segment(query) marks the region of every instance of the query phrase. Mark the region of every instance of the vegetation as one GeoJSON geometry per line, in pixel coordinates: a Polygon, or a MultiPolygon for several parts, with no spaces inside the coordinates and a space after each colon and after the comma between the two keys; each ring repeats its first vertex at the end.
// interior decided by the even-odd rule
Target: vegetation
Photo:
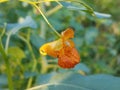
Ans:
{"type": "Polygon", "coordinates": [[[120,34],[120,11],[118,10],[120,1],[118,0],[114,1],[110,0],[102,0],[98,1],[94,0],[0,0],[0,90],[25,90],[23,89],[31,90],[89,90],[119,90],[120,88],[119,84],[120,84],[120,34]],[[73,39],[74,42],[81,59],[81,62],[71,69],[66,69],[59,67],[57,63],[59,59],[48,56],[44,56],[40,54],[39,49],[43,44],[59,39],[61,32],[69,27],[73,27],[75,30],[75,35],[73,39]]]}

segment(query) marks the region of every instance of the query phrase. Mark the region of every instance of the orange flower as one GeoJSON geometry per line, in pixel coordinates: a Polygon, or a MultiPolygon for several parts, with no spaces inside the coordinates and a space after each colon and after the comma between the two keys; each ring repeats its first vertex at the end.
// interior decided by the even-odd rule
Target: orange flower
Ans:
{"type": "Polygon", "coordinates": [[[72,68],[77,64],[80,62],[80,57],[76,49],[73,41],[69,39],[74,37],[74,32],[72,28],[69,28],[67,29],[61,33],[61,38],[55,41],[48,43],[47,43],[42,46],[41,46],[39,50],[42,55],[49,55],[53,57],[58,58],[58,65],[63,68],[72,68]]]}

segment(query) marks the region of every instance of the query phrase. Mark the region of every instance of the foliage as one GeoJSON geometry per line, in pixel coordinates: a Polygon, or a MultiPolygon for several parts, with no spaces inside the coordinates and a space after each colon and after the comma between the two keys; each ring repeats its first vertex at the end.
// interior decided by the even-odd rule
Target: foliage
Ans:
{"type": "Polygon", "coordinates": [[[55,90],[69,90],[67,89],[72,90],[104,90],[108,89],[111,90],[116,89],[114,90],[119,90],[120,87],[118,83],[120,83],[120,78],[115,77],[108,75],[100,74],[102,75],[97,75],[83,76],[79,74],[74,72],[75,73],[71,72],[66,72],[68,73],[55,73],[47,74],[46,76],[50,78],[45,79],[45,75],[43,75],[39,76],[36,82],[37,85],[42,84],[43,84],[43,85],[32,88],[30,89],[41,89],[46,90],[44,89],[55,90]],[[40,81],[42,81],[45,80],[48,82],[46,83],[40,81]],[[111,85],[113,86],[110,86],[111,85]]]}
{"type": "Polygon", "coordinates": [[[7,89],[14,90],[12,89],[22,90],[26,89],[31,90],[33,86],[33,88],[48,90],[46,89],[54,90],[65,89],[65,88],[70,90],[74,88],[76,90],[93,90],[91,89],[100,90],[119,90],[120,86],[119,87],[120,82],[119,78],[120,74],[120,24],[119,19],[120,21],[119,15],[120,11],[115,8],[119,8],[119,0],[117,0],[114,2],[111,0],[107,1],[103,0],[99,1],[93,0],[94,1],[86,0],[0,0],[0,89],[7,89]],[[40,46],[47,42],[53,41],[57,39],[62,31],[69,27],[69,26],[75,28],[75,37],[73,40],[81,58],[81,63],[76,66],[75,68],[71,69],[64,69],[60,68],[57,64],[58,59],[47,56],[40,55],[39,50],[40,46]],[[98,75],[92,75],[96,73],[98,75]]]}

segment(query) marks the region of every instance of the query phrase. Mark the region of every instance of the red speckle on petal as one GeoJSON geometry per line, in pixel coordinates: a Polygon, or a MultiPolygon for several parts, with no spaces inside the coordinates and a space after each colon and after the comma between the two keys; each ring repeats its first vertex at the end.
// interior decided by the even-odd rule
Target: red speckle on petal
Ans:
{"type": "Polygon", "coordinates": [[[74,48],[72,48],[68,51],[70,52],[67,52],[63,55],[58,58],[58,65],[63,68],[72,68],[77,64],[80,62],[80,58],[78,53],[76,49],[74,48]]]}
{"type": "Polygon", "coordinates": [[[72,61],[70,57],[66,56],[63,56],[59,58],[58,61],[58,65],[63,68],[73,68],[75,66],[73,61],[72,61]]]}

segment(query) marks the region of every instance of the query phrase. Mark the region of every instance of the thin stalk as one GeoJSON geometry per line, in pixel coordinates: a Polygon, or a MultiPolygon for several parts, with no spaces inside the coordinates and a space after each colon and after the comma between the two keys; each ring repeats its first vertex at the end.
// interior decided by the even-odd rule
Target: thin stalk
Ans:
{"type": "MultiPolygon", "coordinates": [[[[12,77],[11,70],[8,58],[6,53],[4,49],[2,44],[2,40],[1,40],[3,36],[5,33],[5,28],[4,28],[1,35],[0,36],[0,52],[4,60],[6,68],[6,72],[8,81],[8,85],[10,90],[13,90],[13,86],[12,77]]],[[[5,26],[6,28],[6,23],[5,26]]]]}
{"type": "MultiPolygon", "coordinates": [[[[46,72],[48,68],[47,69],[48,64],[46,58],[46,56],[41,56],[41,63],[42,67],[41,72],[42,74],[46,72]]],[[[41,25],[41,30],[40,28],[41,32],[40,36],[45,39],[46,37],[46,24],[42,19],[40,25],[41,23],[40,27],[41,25]]]]}
{"type": "MultiPolygon", "coordinates": [[[[31,46],[29,42],[26,42],[27,45],[33,59],[33,64],[31,72],[32,70],[32,72],[35,71],[37,63],[37,61],[34,54],[31,46]]],[[[31,77],[28,81],[27,88],[30,88],[32,84],[33,80],[33,77],[31,77]]]]}
{"type": "MultiPolygon", "coordinates": [[[[48,62],[47,64],[46,56],[42,56],[42,54],[40,58],[41,68],[41,72],[42,74],[46,72],[47,70],[48,62]]],[[[46,39],[46,24],[44,20],[41,20],[40,23],[41,28],[40,26],[40,32],[42,33],[38,34],[44,39],[46,39]]],[[[42,8],[42,12],[46,12],[44,5],[42,3],[38,5],[42,8]]]]}
{"type": "MultiPolygon", "coordinates": [[[[33,71],[31,72],[35,71],[36,65],[37,65],[37,61],[33,52],[32,47],[29,42],[30,41],[28,41],[24,38],[18,35],[18,37],[26,43],[30,52],[31,56],[33,60],[33,66],[31,71],[33,71]]],[[[32,76],[28,81],[27,88],[30,88],[32,84],[33,78],[32,76]]]]}
{"type": "Polygon", "coordinates": [[[58,0],[54,0],[61,6],[63,6],[58,0]]]}
{"type": "Polygon", "coordinates": [[[44,40],[46,36],[46,27],[45,29],[46,25],[45,22],[42,20],[41,19],[40,26],[41,26],[40,31],[41,32],[40,35],[44,40]]]}
{"type": "Polygon", "coordinates": [[[40,12],[44,19],[50,27],[56,34],[56,36],[57,34],[60,38],[61,36],[56,30],[49,22],[45,15],[44,14],[41,10],[40,7],[37,6],[37,2],[34,2],[26,0],[19,0],[19,1],[28,3],[32,5],[40,12]]]}
{"type": "MultiPolygon", "coordinates": [[[[92,8],[86,4],[81,0],[57,0],[57,1],[61,2],[59,1],[66,2],[74,2],[79,3],[87,8],[92,15],[95,15],[92,8]]],[[[33,3],[39,4],[37,3],[48,2],[55,2],[56,0],[40,0],[33,3]]]]}
{"type": "Polygon", "coordinates": [[[62,8],[62,6],[61,5],[57,5],[57,6],[50,10],[45,13],[46,16],[50,16],[51,15],[55,12],[62,8]]]}
{"type": "Polygon", "coordinates": [[[5,51],[7,55],[9,43],[11,35],[11,33],[8,33],[5,46],[5,51]]]}
{"type": "Polygon", "coordinates": [[[11,70],[8,58],[3,47],[1,40],[0,41],[0,53],[1,53],[5,63],[6,68],[6,72],[8,81],[9,90],[13,90],[13,86],[12,77],[11,70]]]}
{"type": "Polygon", "coordinates": [[[60,37],[62,36],[56,31],[56,30],[49,22],[44,14],[41,10],[40,7],[39,7],[35,4],[32,5],[40,12],[44,19],[53,31],[60,37]]]}

